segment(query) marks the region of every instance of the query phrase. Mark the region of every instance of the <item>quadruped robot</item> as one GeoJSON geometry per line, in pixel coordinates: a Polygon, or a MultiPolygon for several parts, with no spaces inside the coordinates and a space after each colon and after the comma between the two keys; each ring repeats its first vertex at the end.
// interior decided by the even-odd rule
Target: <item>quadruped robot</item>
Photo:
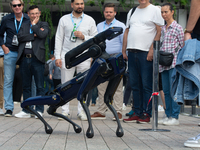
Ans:
{"type": "Polygon", "coordinates": [[[86,132],[86,136],[91,139],[94,135],[94,133],[91,121],[90,113],[86,104],[85,104],[87,92],[100,84],[104,82],[109,81],[104,97],[104,101],[113,114],[116,119],[117,125],[116,136],[121,137],[125,134],[121,125],[116,111],[111,104],[113,99],[113,96],[117,88],[126,69],[126,66],[123,57],[121,53],[110,56],[105,50],[106,47],[105,40],[110,40],[123,33],[123,29],[119,27],[112,27],[98,34],[94,37],[83,43],[65,54],[65,64],[68,69],[79,64],[80,63],[89,58],[93,58],[94,60],[92,65],[90,69],[84,72],[79,74],[71,80],[59,86],[51,92],[47,93],[43,96],[31,97],[25,100],[21,105],[21,107],[26,109],[31,113],[37,116],[43,123],[47,134],[52,134],[53,130],[49,124],[40,116],[38,112],[34,110],[28,106],[35,105],[49,105],[49,108],[47,110],[48,114],[58,117],[62,118],[72,124],[75,132],[79,134],[82,130],[81,127],[65,116],[61,114],[56,112],[57,108],[67,103],[73,99],[77,97],[81,104],[86,114],[88,121],[88,128],[86,132]]]}

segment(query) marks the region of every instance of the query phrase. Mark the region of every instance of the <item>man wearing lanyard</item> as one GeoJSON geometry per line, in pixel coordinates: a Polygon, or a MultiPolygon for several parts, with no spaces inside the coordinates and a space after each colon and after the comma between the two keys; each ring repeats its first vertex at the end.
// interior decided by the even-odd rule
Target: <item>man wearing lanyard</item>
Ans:
{"type": "Polygon", "coordinates": [[[14,107],[13,103],[12,88],[14,77],[15,70],[17,57],[18,53],[18,42],[17,35],[20,29],[21,25],[27,22],[29,22],[29,18],[27,14],[25,14],[22,12],[24,4],[22,0],[12,0],[10,3],[11,10],[14,12],[4,17],[3,18],[1,23],[0,32],[0,47],[1,45],[5,55],[4,56],[4,98],[5,104],[4,106],[6,111],[5,114],[6,117],[11,117],[14,107]],[[6,32],[6,41],[4,44],[4,34],[6,32]]]}
{"type": "MultiPolygon", "coordinates": [[[[71,6],[73,10],[71,14],[64,15],[59,21],[55,39],[55,49],[54,53],[56,61],[56,66],[60,67],[61,69],[61,82],[62,84],[73,78],[75,72],[77,73],[87,71],[90,67],[91,59],[89,59],[76,66],[70,69],[66,69],[65,66],[65,61],[64,57],[67,52],[91,38],[95,36],[98,32],[97,31],[96,24],[93,18],[83,13],[84,7],[84,0],[71,0],[71,6]]],[[[78,118],[82,120],[87,120],[86,116],[80,103],[79,101],[78,104],[78,118]]],[[[69,103],[68,103],[63,106],[62,107],[62,114],[68,117],[69,113],[69,103]]]]}
{"type": "MultiPolygon", "coordinates": [[[[22,80],[23,94],[23,99],[25,100],[30,97],[31,97],[31,86],[32,76],[34,76],[36,87],[36,96],[43,95],[44,95],[44,78],[43,71],[44,73],[45,53],[45,42],[49,32],[49,27],[47,22],[45,22],[39,21],[41,13],[37,5],[33,5],[31,6],[30,6],[28,11],[28,15],[30,19],[30,23],[23,24],[20,31],[18,35],[19,44],[18,55],[16,64],[20,64],[20,70],[23,81],[22,80]]],[[[20,118],[29,118],[31,117],[30,113],[23,109],[22,111],[16,114],[15,113],[15,117],[20,118]]],[[[44,106],[42,105],[36,105],[35,109],[42,117],[42,114],[44,110],[44,106]]]]}
{"type": "MultiPolygon", "coordinates": [[[[110,27],[122,27],[124,32],[125,28],[125,24],[115,19],[116,11],[115,4],[111,3],[108,3],[104,5],[104,16],[106,20],[102,22],[97,25],[97,29],[99,33],[109,28],[110,27]]],[[[104,82],[98,86],[98,88],[99,94],[98,92],[99,98],[99,106],[96,112],[92,115],[91,114],[91,119],[106,119],[105,113],[107,108],[106,104],[104,102],[104,97],[105,89],[106,89],[109,82],[104,82]]],[[[121,35],[111,40],[110,41],[106,40],[106,51],[109,55],[113,56],[112,55],[122,52],[123,36],[123,34],[121,34],[121,35]]],[[[121,81],[115,93],[114,98],[113,105],[117,112],[119,119],[122,120],[122,115],[123,97],[123,82],[121,81]]],[[[114,117],[113,120],[116,120],[114,117]]]]}

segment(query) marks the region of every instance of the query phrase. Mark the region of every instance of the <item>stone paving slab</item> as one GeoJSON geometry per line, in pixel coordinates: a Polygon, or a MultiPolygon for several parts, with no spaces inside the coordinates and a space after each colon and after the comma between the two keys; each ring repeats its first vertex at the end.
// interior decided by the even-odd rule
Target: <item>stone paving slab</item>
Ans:
{"type": "MultiPolygon", "coordinates": [[[[199,149],[197,148],[188,148],[184,147],[183,143],[190,137],[196,136],[200,132],[200,128],[198,124],[200,120],[199,118],[190,116],[180,115],[180,126],[167,126],[159,125],[157,129],[166,129],[171,131],[169,132],[142,131],[139,129],[152,129],[151,123],[146,124],[128,123],[121,122],[124,132],[124,136],[120,138],[116,136],[116,129],[117,125],[115,121],[112,121],[113,115],[110,111],[106,112],[106,120],[93,120],[94,138],[87,138],[85,134],[88,127],[87,121],[81,121],[77,119],[77,101],[73,100],[70,104],[70,118],[76,123],[82,127],[82,132],[78,134],[74,132],[73,126],[67,122],[58,120],[56,117],[48,115],[46,110],[44,114],[44,119],[50,124],[53,129],[53,133],[49,135],[45,133],[43,123],[33,117],[29,119],[20,119],[13,117],[8,117],[0,116],[0,150],[172,150],[182,150],[199,149]]],[[[14,114],[19,112],[21,109],[19,104],[15,104],[14,114]]],[[[90,107],[90,112],[91,114],[95,112],[98,106],[90,107]]],[[[130,111],[131,107],[127,107],[127,110],[123,111],[123,119],[126,118],[124,114],[130,111]]],[[[163,112],[159,112],[159,119],[161,119],[163,115],[163,112]]],[[[61,109],[59,108],[58,112],[61,112],[61,109]]],[[[45,110],[49,107],[45,106],[45,110]]]]}

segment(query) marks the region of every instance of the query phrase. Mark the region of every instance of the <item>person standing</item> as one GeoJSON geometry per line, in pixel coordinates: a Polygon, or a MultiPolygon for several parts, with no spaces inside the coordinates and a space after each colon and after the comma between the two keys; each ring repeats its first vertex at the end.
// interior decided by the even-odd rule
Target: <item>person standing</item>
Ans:
{"type": "Polygon", "coordinates": [[[172,4],[168,3],[162,5],[161,9],[161,13],[163,18],[166,22],[167,23],[166,25],[162,27],[161,36],[161,43],[160,51],[169,52],[169,53],[173,53],[174,57],[172,64],[170,66],[166,66],[160,65],[159,67],[159,71],[161,74],[162,84],[165,100],[166,107],[165,111],[166,117],[158,121],[159,124],[168,125],[179,125],[179,121],[178,119],[180,111],[180,105],[177,104],[171,96],[170,92],[171,86],[171,77],[172,73],[175,68],[177,57],[179,51],[184,45],[184,35],[182,27],[173,19],[174,11],[172,4]]]}
{"type": "Polygon", "coordinates": [[[133,94],[134,104],[134,113],[127,119],[122,120],[125,122],[135,122],[146,123],[150,122],[151,113],[152,109],[152,103],[150,103],[147,108],[148,101],[152,94],[153,66],[153,44],[154,40],[158,41],[160,38],[161,29],[160,26],[164,25],[164,21],[161,15],[160,8],[151,4],[148,0],[138,0],[139,5],[131,16],[132,9],[128,12],[127,18],[126,29],[124,34],[123,49],[122,51],[124,59],[128,60],[128,66],[130,77],[130,82],[133,94]],[[127,57],[126,50],[128,50],[128,55],[127,57]]]}
{"type": "MultiPolygon", "coordinates": [[[[105,21],[102,22],[97,25],[97,29],[99,33],[103,31],[104,31],[110,27],[122,27],[124,32],[125,28],[125,27],[124,23],[121,22],[116,19],[115,20],[116,11],[115,4],[111,3],[108,3],[104,5],[104,13],[105,21]]],[[[109,81],[103,83],[98,86],[99,104],[99,105],[96,112],[92,115],[91,114],[91,119],[104,119],[106,118],[105,113],[107,109],[107,105],[104,102],[104,95],[109,81]]],[[[121,35],[111,40],[110,41],[106,40],[106,52],[111,56],[118,53],[122,52],[123,36],[123,34],[121,34],[121,35]]],[[[119,119],[122,120],[122,115],[123,97],[123,82],[121,81],[114,95],[113,106],[116,109],[119,119]]],[[[113,120],[116,120],[114,116],[113,120]]]]}
{"type": "MultiPolygon", "coordinates": [[[[30,97],[31,97],[31,88],[32,76],[34,76],[34,78],[36,86],[36,94],[37,96],[42,95],[44,95],[44,78],[43,71],[44,73],[45,53],[45,43],[47,36],[49,32],[49,27],[47,22],[45,22],[39,21],[41,13],[38,6],[37,5],[33,5],[29,7],[28,11],[28,15],[30,19],[30,22],[22,25],[21,29],[18,35],[19,43],[17,62],[20,66],[20,70],[22,78],[23,95],[23,99],[25,100],[30,97]]],[[[23,110],[16,114],[15,113],[15,117],[20,118],[30,118],[31,114],[24,109],[23,110]]],[[[42,114],[44,110],[44,106],[42,105],[37,105],[36,104],[35,109],[42,117],[42,114]]]]}
{"type": "MultiPolygon", "coordinates": [[[[91,38],[95,36],[98,32],[97,31],[96,24],[93,18],[84,13],[84,0],[71,0],[71,6],[73,10],[72,13],[63,16],[59,21],[55,39],[55,48],[54,53],[56,61],[56,66],[60,67],[61,69],[61,82],[62,84],[73,78],[75,71],[78,73],[83,72],[89,69],[90,67],[91,59],[88,59],[76,66],[69,69],[65,69],[65,59],[64,57],[67,52],[91,38]]],[[[87,118],[79,101],[78,102],[78,118],[82,120],[87,120],[87,118]]],[[[68,103],[63,106],[62,107],[62,114],[66,116],[70,115],[69,114],[69,103],[68,103]]]]}
{"type": "Polygon", "coordinates": [[[20,29],[23,24],[29,22],[29,18],[27,14],[23,13],[23,10],[24,4],[23,0],[11,0],[10,5],[12,13],[4,17],[3,18],[1,23],[0,32],[0,46],[1,46],[3,50],[5,55],[4,56],[4,103],[5,101],[4,107],[6,111],[5,113],[5,117],[11,117],[14,109],[12,89],[16,64],[17,57],[18,53],[18,46],[19,44],[17,36],[20,29]],[[4,34],[6,31],[6,41],[4,44],[4,34]]]}
{"type": "MultiPolygon", "coordinates": [[[[184,34],[184,37],[185,41],[189,39],[194,38],[198,40],[199,42],[200,40],[200,1],[198,0],[191,0],[190,11],[188,20],[184,34]]],[[[184,144],[184,146],[191,147],[200,147],[200,135],[199,133],[196,137],[192,137],[187,140],[184,144]]]]}
{"type": "Polygon", "coordinates": [[[61,82],[61,72],[60,68],[55,65],[55,60],[53,60],[49,65],[49,79],[52,80],[53,80],[53,85],[55,89],[61,82]]]}

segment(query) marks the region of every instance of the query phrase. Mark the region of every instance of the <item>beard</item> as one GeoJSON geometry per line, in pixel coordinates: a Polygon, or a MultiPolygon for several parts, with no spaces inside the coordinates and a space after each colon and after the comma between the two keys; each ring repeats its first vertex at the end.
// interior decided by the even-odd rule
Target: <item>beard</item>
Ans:
{"type": "Polygon", "coordinates": [[[78,10],[74,10],[77,14],[81,14],[83,11],[83,9],[76,9],[78,10]]]}

